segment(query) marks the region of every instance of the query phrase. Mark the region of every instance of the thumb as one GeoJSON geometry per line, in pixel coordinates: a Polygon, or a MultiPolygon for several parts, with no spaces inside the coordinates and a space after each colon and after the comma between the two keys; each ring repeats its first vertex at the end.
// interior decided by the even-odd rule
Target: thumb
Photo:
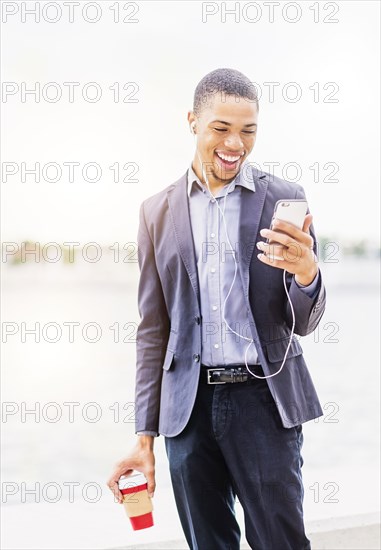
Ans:
{"type": "Polygon", "coordinates": [[[147,482],[147,488],[148,494],[151,498],[154,496],[154,492],[156,487],[155,476],[155,470],[148,472],[145,474],[147,482]]]}
{"type": "Polygon", "coordinates": [[[309,233],[309,229],[312,223],[313,218],[312,214],[307,214],[305,218],[303,226],[302,231],[306,233],[309,233]]]}

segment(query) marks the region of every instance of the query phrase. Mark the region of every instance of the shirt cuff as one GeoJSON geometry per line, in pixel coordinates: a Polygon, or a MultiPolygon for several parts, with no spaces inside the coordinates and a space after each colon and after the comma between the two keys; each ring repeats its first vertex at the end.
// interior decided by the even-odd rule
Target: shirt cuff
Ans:
{"type": "Polygon", "coordinates": [[[317,274],[315,276],[314,280],[308,285],[304,286],[300,284],[296,281],[295,276],[294,277],[295,283],[300,290],[306,294],[311,298],[313,298],[318,288],[319,279],[320,275],[320,271],[318,270],[317,274]]]}
{"type": "Polygon", "coordinates": [[[135,433],[138,435],[150,435],[156,437],[158,436],[158,433],[153,431],[139,431],[135,433]]]}

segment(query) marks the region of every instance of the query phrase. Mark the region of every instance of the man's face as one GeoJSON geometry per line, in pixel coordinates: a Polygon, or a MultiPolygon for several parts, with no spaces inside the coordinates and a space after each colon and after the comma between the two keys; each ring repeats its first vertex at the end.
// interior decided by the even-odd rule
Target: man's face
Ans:
{"type": "Polygon", "coordinates": [[[195,122],[195,131],[197,135],[197,147],[193,163],[194,168],[198,176],[202,176],[197,150],[201,158],[209,183],[215,186],[221,186],[233,180],[239,171],[242,164],[254,147],[256,137],[258,112],[255,102],[239,97],[228,95],[217,94],[212,98],[212,102],[204,107],[197,118],[192,111],[188,113],[188,119],[190,123],[195,122]]]}

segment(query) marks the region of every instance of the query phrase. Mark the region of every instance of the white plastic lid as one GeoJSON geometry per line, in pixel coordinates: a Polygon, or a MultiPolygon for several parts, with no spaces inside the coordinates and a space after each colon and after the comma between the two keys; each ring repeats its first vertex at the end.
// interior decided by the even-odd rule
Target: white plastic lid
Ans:
{"type": "Polygon", "coordinates": [[[126,476],[121,477],[118,483],[120,489],[132,488],[147,483],[147,481],[143,473],[142,473],[135,470],[130,474],[126,476]]]}

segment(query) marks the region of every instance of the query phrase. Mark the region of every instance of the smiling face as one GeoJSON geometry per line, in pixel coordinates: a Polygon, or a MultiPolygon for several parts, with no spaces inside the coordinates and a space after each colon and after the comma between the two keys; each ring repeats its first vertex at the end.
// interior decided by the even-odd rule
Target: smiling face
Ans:
{"type": "Polygon", "coordinates": [[[242,164],[252,150],[255,144],[257,128],[258,111],[255,103],[247,99],[230,95],[215,94],[197,116],[191,111],[187,114],[190,124],[195,123],[195,131],[197,135],[197,146],[192,166],[200,180],[204,182],[200,161],[200,157],[210,185],[216,190],[234,179],[238,173],[242,164]]]}

